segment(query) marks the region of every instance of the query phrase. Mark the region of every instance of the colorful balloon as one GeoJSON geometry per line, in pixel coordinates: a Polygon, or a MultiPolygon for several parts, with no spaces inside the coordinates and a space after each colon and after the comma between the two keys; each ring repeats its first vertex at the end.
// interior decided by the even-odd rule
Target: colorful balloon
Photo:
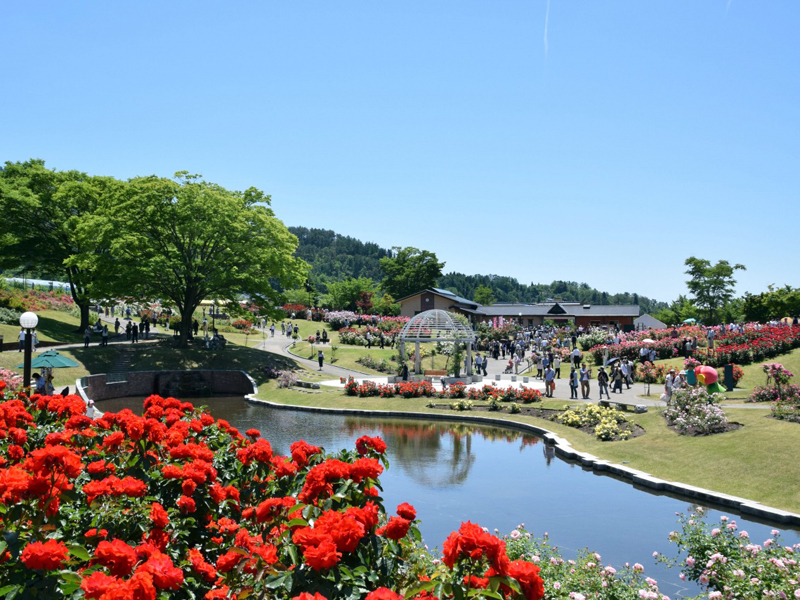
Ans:
{"type": "Polygon", "coordinates": [[[695,368],[695,375],[699,384],[706,385],[710,385],[716,383],[718,378],[718,374],[715,368],[707,366],[699,366],[695,368]]]}

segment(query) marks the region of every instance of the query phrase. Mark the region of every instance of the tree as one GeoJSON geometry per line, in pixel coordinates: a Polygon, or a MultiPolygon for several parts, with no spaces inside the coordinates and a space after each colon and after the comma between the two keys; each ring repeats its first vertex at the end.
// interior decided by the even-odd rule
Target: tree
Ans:
{"type": "Polygon", "coordinates": [[[380,259],[380,267],[385,276],[381,286],[384,292],[391,294],[394,298],[402,298],[423,289],[435,286],[438,279],[442,274],[442,269],[445,263],[438,261],[436,255],[432,252],[411,247],[400,248],[393,247],[394,256],[380,259]]]}
{"type": "Polygon", "coordinates": [[[401,308],[399,303],[395,302],[391,294],[386,293],[381,296],[375,305],[375,308],[379,314],[386,316],[399,316],[401,308]]]}
{"type": "Polygon", "coordinates": [[[180,334],[181,346],[187,345],[194,312],[206,297],[234,304],[241,293],[247,295],[250,301],[270,314],[281,301],[281,296],[270,284],[271,278],[284,288],[297,288],[306,280],[308,265],[293,255],[298,241],[269,208],[270,198],[254,187],[242,192],[230,191],[185,172],[178,172],[173,180],[154,176],[135,178],[125,185],[112,203],[106,204],[104,213],[93,222],[86,222],[85,227],[100,233],[108,242],[112,252],[98,263],[105,277],[101,283],[107,289],[141,298],[169,300],[181,313],[180,334]]]}
{"type": "Polygon", "coordinates": [[[694,303],[704,316],[705,324],[716,324],[718,311],[732,299],[735,285],[733,275],[736,270],[745,270],[744,266],[740,264],[731,265],[728,261],[722,260],[713,265],[707,260],[694,257],[690,257],[684,262],[688,268],[686,272],[691,278],[686,282],[690,292],[694,297],[694,303]]]}
{"type": "Polygon", "coordinates": [[[358,310],[361,314],[371,314],[373,307],[373,300],[374,292],[370,291],[363,291],[359,294],[359,298],[356,302],[356,306],[358,310]]]}
{"type": "Polygon", "coordinates": [[[473,301],[481,305],[486,306],[494,304],[496,300],[492,291],[491,288],[485,285],[479,285],[473,296],[473,301]]]}
{"type": "Polygon", "coordinates": [[[7,162],[0,172],[0,213],[3,217],[3,233],[0,237],[0,267],[25,267],[32,266],[66,279],[70,286],[71,295],[80,312],[79,332],[89,326],[90,288],[97,276],[89,263],[79,261],[78,257],[107,252],[98,239],[96,232],[81,230],[80,224],[92,218],[106,199],[115,193],[122,183],[112,178],[92,177],[77,171],[58,171],[47,169],[43,160],[30,160],[23,163],[7,162]]]}
{"type": "Polygon", "coordinates": [[[357,303],[362,297],[362,293],[372,293],[375,289],[375,285],[372,279],[368,278],[357,278],[328,284],[328,303],[331,308],[343,310],[357,310],[357,303]]]}

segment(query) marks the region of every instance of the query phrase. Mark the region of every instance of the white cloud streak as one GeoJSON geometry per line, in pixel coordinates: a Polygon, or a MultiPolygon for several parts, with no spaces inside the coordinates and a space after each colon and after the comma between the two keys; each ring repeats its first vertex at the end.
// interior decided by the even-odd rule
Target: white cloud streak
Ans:
{"type": "Polygon", "coordinates": [[[549,10],[550,12],[550,0],[547,1],[544,30],[544,34],[543,38],[545,59],[547,58],[549,49],[548,38],[549,10]]]}

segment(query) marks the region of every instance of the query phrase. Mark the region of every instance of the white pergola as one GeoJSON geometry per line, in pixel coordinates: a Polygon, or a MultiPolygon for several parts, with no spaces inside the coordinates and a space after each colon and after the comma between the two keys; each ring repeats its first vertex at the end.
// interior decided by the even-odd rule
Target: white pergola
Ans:
{"type": "Polygon", "coordinates": [[[415,363],[414,374],[421,374],[420,343],[443,342],[456,342],[465,343],[467,350],[467,375],[472,375],[472,357],[471,353],[472,345],[476,338],[472,329],[460,321],[455,314],[443,310],[435,309],[422,312],[416,315],[403,327],[398,336],[401,362],[406,360],[405,347],[406,342],[413,342],[415,346],[415,363]]]}

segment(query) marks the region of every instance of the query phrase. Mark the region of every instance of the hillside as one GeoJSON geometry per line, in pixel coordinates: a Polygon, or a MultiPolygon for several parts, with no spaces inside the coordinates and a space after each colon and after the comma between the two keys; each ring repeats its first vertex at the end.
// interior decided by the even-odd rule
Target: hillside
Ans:
{"type": "MultiPolygon", "coordinates": [[[[352,278],[367,277],[378,283],[383,279],[379,263],[381,258],[391,256],[391,250],[382,248],[374,243],[361,241],[329,230],[300,227],[288,227],[299,240],[297,255],[312,265],[310,280],[319,293],[327,292],[327,283],[352,278]]],[[[644,313],[666,308],[667,304],[633,293],[611,294],[594,289],[586,284],[568,281],[555,281],[549,284],[523,284],[513,277],[494,275],[466,275],[454,272],[443,275],[438,282],[438,286],[452,291],[464,297],[472,299],[478,286],[485,285],[491,288],[497,301],[529,303],[541,302],[549,298],[557,298],[567,301],[581,301],[594,304],[639,304],[644,313]]]]}

